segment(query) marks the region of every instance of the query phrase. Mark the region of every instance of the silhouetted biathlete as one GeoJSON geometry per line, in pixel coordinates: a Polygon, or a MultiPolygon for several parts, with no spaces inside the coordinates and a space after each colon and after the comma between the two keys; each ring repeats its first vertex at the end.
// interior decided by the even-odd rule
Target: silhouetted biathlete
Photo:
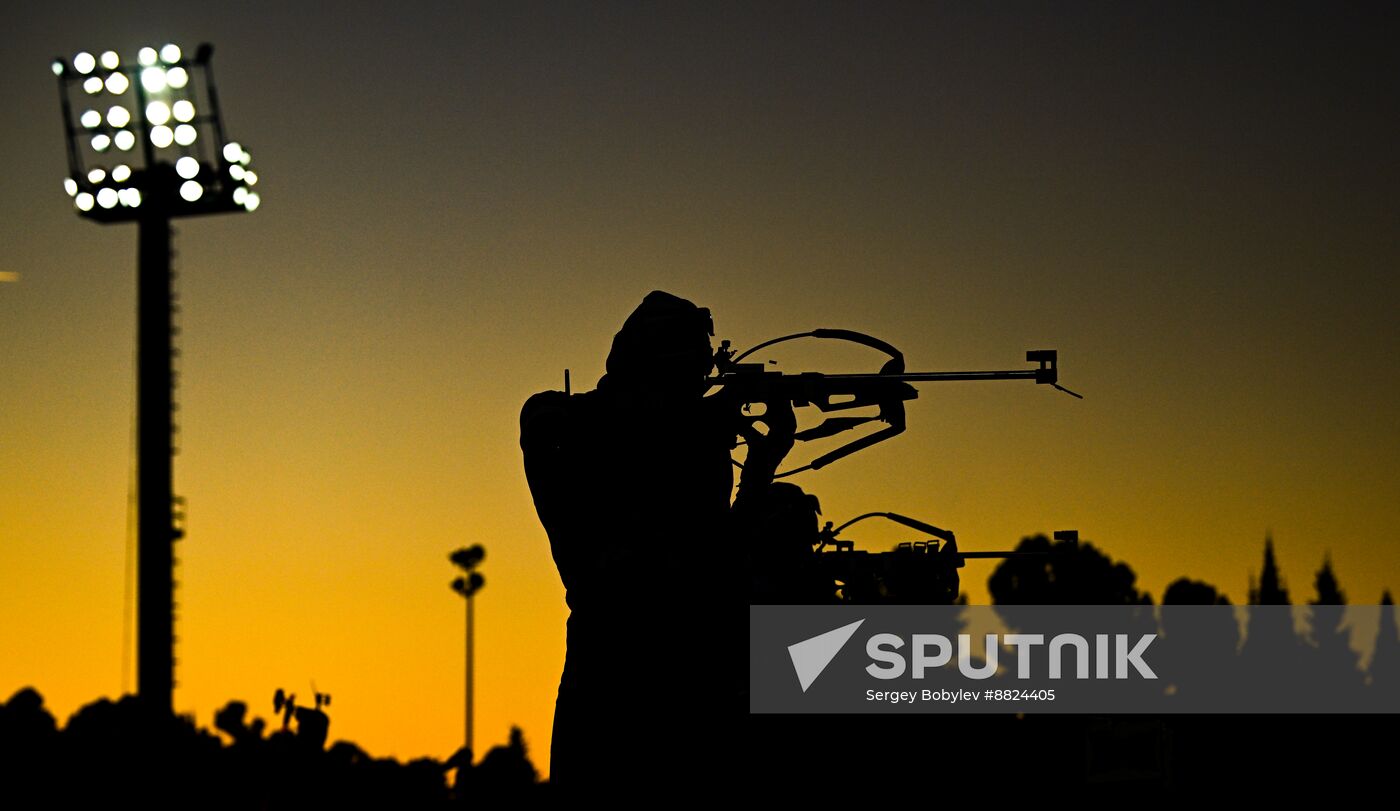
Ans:
{"type": "Polygon", "coordinates": [[[551,756],[551,782],[561,786],[605,787],[617,780],[650,780],[680,785],[714,779],[747,711],[747,578],[716,553],[734,538],[729,499],[734,484],[730,454],[738,435],[750,444],[736,502],[763,492],[791,444],[795,425],[789,404],[772,405],[762,419],[769,429],[761,434],[724,397],[706,397],[706,377],[713,367],[710,312],[659,290],[649,294],[616,335],[597,389],[579,394],[550,391],[531,396],[521,411],[521,443],[528,484],[565,588],[568,607],[567,652],[556,705],[551,756]]]}
{"type": "Polygon", "coordinates": [[[756,605],[771,604],[794,605],[831,604],[837,602],[835,580],[822,567],[814,546],[820,541],[819,518],[821,510],[817,497],[790,483],[777,482],[754,498],[736,499],[735,510],[739,528],[744,529],[750,580],[750,603],[756,605]]]}

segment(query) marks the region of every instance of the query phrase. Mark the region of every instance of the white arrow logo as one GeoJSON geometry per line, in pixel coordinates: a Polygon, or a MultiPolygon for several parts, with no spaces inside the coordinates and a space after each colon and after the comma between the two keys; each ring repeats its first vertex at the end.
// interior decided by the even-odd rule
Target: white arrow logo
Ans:
{"type": "Polygon", "coordinates": [[[863,619],[847,625],[794,644],[787,647],[803,693],[815,681],[865,620],[863,619]]]}

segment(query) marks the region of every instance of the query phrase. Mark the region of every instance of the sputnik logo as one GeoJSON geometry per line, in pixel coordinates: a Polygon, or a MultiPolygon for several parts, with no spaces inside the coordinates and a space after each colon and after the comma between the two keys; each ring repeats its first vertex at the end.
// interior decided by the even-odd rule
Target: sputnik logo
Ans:
{"type": "Polygon", "coordinates": [[[789,646],[788,651],[801,687],[804,694],[865,621],[866,620],[862,619],[789,646]]]}

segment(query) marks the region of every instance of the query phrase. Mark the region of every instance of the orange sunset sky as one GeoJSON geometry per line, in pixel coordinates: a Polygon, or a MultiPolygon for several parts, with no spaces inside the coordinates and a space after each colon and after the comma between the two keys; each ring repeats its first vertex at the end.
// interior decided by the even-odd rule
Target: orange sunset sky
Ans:
{"type": "MultiPolygon", "coordinates": [[[[461,742],[463,617],[446,554],[470,542],[488,547],[478,611],[478,749],[503,741],[517,723],[543,769],[564,642],[564,595],[526,489],[518,448],[518,408],[533,391],[596,382],[615,329],[650,289],[666,289],[713,310],[718,336],[741,346],[815,326],[864,330],[893,342],[916,370],[1022,368],[1025,349],[1058,348],[1062,381],[1084,401],[1022,382],[925,385],[902,437],[799,479],[838,523],[861,512],[892,509],[956,530],[964,549],[1010,549],[1022,536],[1069,527],[1131,566],[1155,599],[1179,575],[1208,580],[1242,603],[1269,530],[1295,600],[1306,600],[1325,553],[1353,603],[1400,586],[1400,334],[1398,70],[1393,12],[1258,4],[1242,9],[1056,4],[175,3],[76,3],[8,9],[0,57],[0,156],[0,699],[33,684],[61,720],[82,704],[135,687],[123,640],[134,379],[135,229],[80,221],[63,191],[64,139],[50,59],[78,51],[211,41],[227,131],[254,154],[262,180],[259,212],[177,223],[182,321],[176,490],[188,499],[188,537],[180,543],[177,708],[205,723],[234,697],[267,718],[276,687],[333,694],[331,733],[381,756],[446,758],[461,742]]],[[[788,370],[873,371],[870,354],[795,344],[767,354],[788,370]]],[[[907,539],[896,530],[864,525],[855,537],[870,549],[907,539]]],[[[985,601],[986,562],[964,570],[972,601],[985,601]]],[[[725,567],[720,545],[696,552],[696,566],[725,567]]]]}

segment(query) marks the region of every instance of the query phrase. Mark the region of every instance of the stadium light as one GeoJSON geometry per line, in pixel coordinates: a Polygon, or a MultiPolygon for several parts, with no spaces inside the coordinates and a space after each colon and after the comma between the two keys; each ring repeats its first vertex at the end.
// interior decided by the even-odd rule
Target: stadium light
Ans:
{"type": "Polygon", "coordinates": [[[208,214],[250,211],[251,185],[244,180],[252,158],[240,145],[225,138],[210,62],[212,47],[202,44],[188,60],[176,44],[140,48],[134,61],[123,61],[118,51],[80,52],[69,61],[58,57],[50,66],[58,81],[67,139],[69,172],[63,184],[79,215],[102,223],[138,221],[147,218],[152,208],[169,218],[208,214]],[[141,199],[140,204],[84,209],[76,200],[82,192],[99,199],[110,188],[123,200],[141,199]],[[171,170],[187,158],[198,162],[200,193],[193,198],[183,190],[187,179],[171,170]],[[107,170],[115,161],[132,168],[129,177],[118,182],[107,170]],[[93,169],[103,169],[104,180],[92,181],[93,169]],[[140,195],[120,193],[134,188],[140,195]]]}
{"type": "Polygon", "coordinates": [[[78,52],[70,62],[58,57],[49,66],[57,79],[66,137],[68,173],[61,184],[79,216],[104,224],[131,222],[138,223],[137,438],[137,526],[138,530],[137,691],[144,705],[170,713],[174,707],[174,542],[184,535],[182,500],[173,494],[174,418],[173,323],[171,220],[180,217],[254,211],[260,203],[248,151],[225,137],[211,66],[212,46],[201,44],[190,59],[176,44],[141,47],[129,62],[116,50],[78,52]]]}

